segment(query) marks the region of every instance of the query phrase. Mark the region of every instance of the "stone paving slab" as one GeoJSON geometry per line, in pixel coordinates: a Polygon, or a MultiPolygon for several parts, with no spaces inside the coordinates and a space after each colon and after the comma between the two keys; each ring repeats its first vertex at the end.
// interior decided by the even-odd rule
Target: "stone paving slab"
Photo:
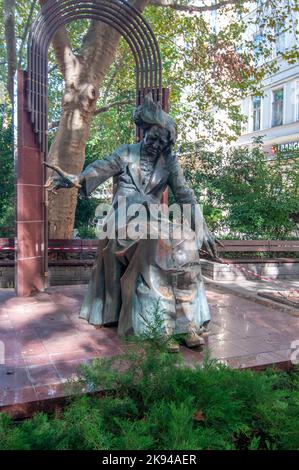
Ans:
{"type": "MultiPolygon", "coordinates": [[[[4,347],[4,361],[0,361],[0,411],[5,411],[17,416],[25,416],[44,407],[45,402],[62,398],[67,394],[65,385],[68,380],[76,378],[76,372],[80,364],[89,363],[95,358],[109,357],[124,353],[123,344],[117,336],[115,327],[105,328],[97,328],[78,318],[78,312],[87,286],[51,287],[47,293],[42,293],[30,298],[16,298],[13,290],[0,288],[0,346],[4,347]]],[[[299,319],[293,316],[221,290],[208,283],[207,294],[212,316],[209,336],[206,340],[206,346],[203,351],[181,348],[186,364],[191,366],[201,364],[207,349],[211,357],[235,368],[254,368],[259,369],[271,365],[286,367],[291,365],[292,342],[297,340],[299,345],[299,319]]]]}
{"type": "Polygon", "coordinates": [[[299,280],[294,281],[284,280],[283,281],[277,280],[273,283],[260,280],[215,281],[204,276],[205,284],[211,287],[236,296],[244,298],[275,310],[279,310],[283,312],[299,318],[299,303],[295,305],[288,305],[286,302],[282,303],[277,301],[274,297],[275,292],[280,292],[284,295],[291,295],[292,291],[297,297],[299,289],[299,280]],[[273,293],[272,297],[261,295],[266,289],[270,294],[273,293]]]}

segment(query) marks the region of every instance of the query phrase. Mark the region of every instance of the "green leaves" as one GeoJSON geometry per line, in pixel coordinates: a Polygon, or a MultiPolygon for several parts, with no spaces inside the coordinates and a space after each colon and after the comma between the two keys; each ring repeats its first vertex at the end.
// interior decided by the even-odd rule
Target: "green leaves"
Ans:
{"type": "MultiPolygon", "coordinates": [[[[242,124],[246,118],[235,104],[250,93],[258,94],[261,90],[261,82],[266,75],[277,70],[277,60],[282,58],[290,64],[296,63],[299,58],[298,48],[296,44],[288,48],[273,59],[273,41],[278,30],[283,30],[293,37],[298,37],[298,18],[294,15],[298,10],[298,0],[284,3],[279,0],[273,0],[269,9],[268,2],[260,2],[255,15],[244,20],[242,15],[249,13],[248,7],[242,2],[217,11],[217,26],[212,22],[210,13],[192,14],[168,8],[158,8],[152,5],[145,9],[144,14],[156,35],[161,51],[163,67],[163,86],[170,88],[171,112],[178,124],[180,142],[205,142],[205,148],[210,148],[210,144],[231,144],[240,133],[242,124]],[[253,33],[258,30],[262,40],[257,41],[252,37],[245,34],[247,24],[253,33]],[[256,66],[259,60],[263,62],[263,67],[256,66]]],[[[274,180],[282,188],[282,184],[271,169],[271,181],[265,168],[255,169],[253,178],[245,180],[243,175],[233,173],[233,165],[237,163],[247,171],[249,162],[247,156],[242,164],[232,159],[225,171],[221,169],[222,182],[215,175],[216,167],[211,166],[209,175],[204,180],[209,193],[207,205],[220,210],[228,210],[227,222],[231,230],[236,234],[240,231],[251,236],[264,235],[285,236],[295,227],[288,214],[297,212],[292,189],[280,189],[278,201],[274,191],[274,180]],[[271,216],[266,219],[267,207],[271,208],[271,216]],[[263,171],[268,185],[262,183],[263,171]],[[259,193],[264,204],[257,201],[259,193]],[[267,223],[276,218],[277,223],[267,223]],[[250,217],[249,207],[254,208],[250,217]],[[242,203],[241,193],[245,198],[242,203]],[[284,226],[279,229],[279,222],[284,226]]],[[[133,105],[111,108],[106,112],[94,116],[86,149],[86,163],[111,153],[118,145],[134,141],[135,129],[132,120],[133,105]]],[[[121,100],[134,99],[135,91],[135,66],[133,57],[125,41],[120,40],[114,63],[111,67],[99,92],[98,107],[121,100]]],[[[13,168],[13,155],[8,150],[10,144],[12,150],[12,135],[4,129],[1,139],[1,165],[4,182],[1,188],[0,221],[3,236],[13,233],[13,168]]],[[[52,47],[49,53],[49,122],[59,121],[64,87],[63,78],[57,67],[52,47]]],[[[23,46],[30,9],[34,4],[33,19],[39,11],[39,2],[25,0],[16,4],[16,37],[20,63],[26,68],[26,47],[23,46]]],[[[70,34],[73,51],[79,55],[89,21],[74,21],[66,26],[70,34]]],[[[7,48],[2,17],[0,24],[0,80],[5,85],[7,77],[7,48]]],[[[86,234],[86,226],[93,217],[94,204],[91,202],[84,217],[82,206],[78,208],[77,225],[82,226],[86,234]]],[[[203,178],[192,175],[195,192],[201,193],[203,178]]],[[[5,116],[11,111],[6,99],[2,103],[5,116]]],[[[216,224],[216,212],[209,209],[211,214],[211,223],[216,224]]],[[[50,131],[51,142],[56,131],[50,131]]],[[[226,223],[223,217],[218,226],[226,223]]]]}
{"type": "Polygon", "coordinates": [[[203,149],[197,154],[191,154],[185,164],[186,174],[194,189],[198,199],[202,201],[202,194],[205,189],[206,196],[204,201],[204,214],[208,223],[214,231],[221,233],[224,227],[229,238],[243,238],[247,239],[264,238],[277,239],[291,237],[295,229],[299,211],[298,193],[299,163],[296,153],[288,153],[287,156],[278,155],[270,160],[264,155],[260,140],[253,145],[252,149],[244,148],[237,148],[225,151],[221,148],[216,152],[207,152],[203,149]]]}
{"type": "Polygon", "coordinates": [[[15,193],[14,178],[14,162],[12,142],[13,142],[13,132],[11,120],[11,117],[5,113],[5,105],[0,105],[0,111],[1,115],[0,122],[0,165],[1,171],[0,194],[0,237],[14,237],[14,220],[15,216],[14,197],[15,193]]]}

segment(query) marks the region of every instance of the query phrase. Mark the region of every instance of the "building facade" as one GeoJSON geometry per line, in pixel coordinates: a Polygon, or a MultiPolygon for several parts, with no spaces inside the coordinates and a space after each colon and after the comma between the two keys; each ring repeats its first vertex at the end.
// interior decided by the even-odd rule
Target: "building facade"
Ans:
{"type": "MultiPolygon", "coordinates": [[[[268,60],[275,62],[277,66],[275,71],[267,76],[262,83],[261,96],[249,96],[242,101],[241,106],[242,113],[247,117],[247,121],[243,128],[242,133],[235,145],[250,145],[256,137],[262,137],[265,153],[272,155],[280,151],[295,150],[299,149],[299,60],[292,64],[289,63],[281,57],[281,54],[299,44],[297,30],[298,12],[293,14],[295,17],[289,18],[290,24],[294,26],[287,31],[281,30],[276,30],[275,39],[272,46],[271,55],[268,60]]],[[[262,41],[264,38],[256,25],[254,32],[249,25],[248,32],[256,42],[262,41]]],[[[248,16],[248,24],[255,13],[255,8],[248,16]]],[[[261,68],[264,64],[259,61],[258,64],[261,68]]]]}

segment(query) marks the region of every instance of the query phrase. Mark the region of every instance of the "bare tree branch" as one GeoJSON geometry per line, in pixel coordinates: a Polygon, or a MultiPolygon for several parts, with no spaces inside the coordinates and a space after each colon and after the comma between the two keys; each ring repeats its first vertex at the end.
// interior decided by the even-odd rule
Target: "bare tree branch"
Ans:
{"type": "Polygon", "coordinates": [[[104,105],[106,105],[108,99],[109,93],[112,87],[117,75],[119,71],[123,65],[124,64],[125,56],[123,55],[120,59],[115,65],[115,68],[109,81],[105,90],[103,98],[104,105]]]}
{"type": "Polygon", "coordinates": [[[240,0],[222,0],[218,2],[213,3],[210,5],[204,5],[200,6],[196,5],[187,5],[181,4],[175,0],[150,0],[149,4],[159,7],[168,7],[178,11],[183,11],[191,13],[194,12],[199,12],[212,11],[217,10],[223,7],[233,5],[240,3],[240,0]]]}
{"type": "Polygon", "coordinates": [[[94,114],[95,115],[97,115],[105,112],[112,108],[117,107],[123,107],[123,106],[131,104],[131,105],[135,103],[135,100],[122,100],[114,102],[113,102],[102,107],[97,109],[94,114]]]}
{"type": "MultiPolygon", "coordinates": [[[[56,59],[60,70],[66,82],[66,83],[72,80],[74,72],[74,69],[79,62],[78,58],[75,55],[72,50],[70,38],[65,26],[61,26],[58,30],[54,36],[52,40],[52,44],[54,49],[56,59]]],[[[39,0],[40,5],[43,6],[46,0],[39,0]]]]}
{"type": "Polygon", "coordinates": [[[142,12],[146,6],[150,3],[150,0],[131,0],[131,2],[130,2],[138,11],[142,12]]]}
{"type": "Polygon", "coordinates": [[[5,37],[6,41],[7,61],[8,67],[7,88],[12,105],[13,104],[14,96],[14,73],[15,75],[17,61],[16,60],[16,46],[15,23],[15,0],[4,0],[4,15],[5,37]]]}
{"type": "MultiPolygon", "coordinates": [[[[112,28],[112,27],[99,21],[92,20],[82,43],[81,54],[84,58],[86,71],[86,77],[94,84],[96,88],[102,83],[107,72],[114,59],[117,45],[120,38],[120,33],[112,28]]],[[[141,13],[150,1],[151,0],[131,0],[131,4],[137,8],[141,13]]]]}
{"type": "MultiPolygon", "coordinates": [[[[106,112],[110,109],[116,107],[122,107],[127,105],[131,105],[135,104],[135,100],[131,100],[127,99],[129,100],[122,100],[114,102],[111,103],[99,108],[95,110],[94,115],[97,115],[106,112]]],[[[60,121],[54,121],[50,124],[49,125],[49,130],[53,130],[57,128],[58,128],[60,121]]]]}
{"type": "Polygon", "coordinates": [[[21,44],[18,53],[18,67],[21,67],[22,63],[22,57],[24,45],[27,37],[30,26],[31,26],[32,18],[35,6],[37,2],[37,0],[33,0],[31,3],[30,11],[29,12],[26,23],[21,41],[21,44]]]}
{"type": "Polygon", "coordinates": [[[92,20],[88,30],[82,41],[81,54],[84,58],[86,80],[92,82],[97,88],[102,83],[107,72],[114,59],[117,45],[120,38],[120,33],[102,22],[98,21],[92,20]]]}
{"type": "MultiPolygon", "coordinates": [[[[56,64],[52,66],[52,67],[48,69],[48,74],[50,74],[56,70],[59,69],[59,66],[56,62],[56,64]]],[[[74,48],[73,50],[73,54],[76,55],[78,54],[79,50],[79,48],[74,48]]]]}

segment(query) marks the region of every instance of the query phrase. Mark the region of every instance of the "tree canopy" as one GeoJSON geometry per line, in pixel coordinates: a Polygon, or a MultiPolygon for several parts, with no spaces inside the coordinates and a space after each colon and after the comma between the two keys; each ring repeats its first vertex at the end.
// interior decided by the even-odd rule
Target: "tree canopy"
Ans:
{"type": "MultiPolygon", "coordinates": [[[[238,104],[239,100],[251,93],[261,93],[262,79],[277,67],[277,61],[280,56],[291,63],[298,60],[298,50],[296,46],[289,47],[274,60],[271,54],[277,30],[292,31],[293,35],[298,36],[297,13],[299,9],[297,0],[267,0],[255,2],[228,0],[213,2],[178,0],[132,0],[132,4],[141,10],[156,34],[162,54],[164,85],[170,88],[171,113],[177,121],[179,129],[179,141],[186,143],[202,142],[208,148],[216,142],[223,144],[232,142],[239,134],[244,120],[238,104]],[[257,43],[255,34],[248,35],[249,28],[253,31],[262,31],[263,39],[257,43]],[[225,111],[225,120],[219,110],[225,111]],[[255,15],[249,14],[255,7],[255,15]]],[[[64,166],[66,170],[75,173],[90,161],[110,153],[117,145],[134,140],[134,126],[131,119],[134,102],[135,79],[133,58],[124,40],[120,39],[115,33],[92,21],[80,20],[61,28],[53,40],[53,45],[49,53],[49,115],[51,148],[48,158],[64,166]],[[73,96],[79,103],[80,123],[81,127],[75,143],[73,128],[67,128],[69,112],[64,98],[70,89],[70,76],[73,72],[67,72],[61,53],[64,47],[70,47],[74,62],[84,63],[86,68],[91,67],[88,61],[93,56],[93,73],[95,79],[88,77],[96,89],[96,100],[83,115],[80,99],[80,72],[73,96]],[[112,43],[109,51],[104,50],[108,40],[112,43]],[[73,142],[72,148],[66,144],[73,142]]],[[[4,14],[0,21],[0,78],[2,86],[0,96],[4,115],[9,116],[11,112],[12,84],[15,67],[26,67],[26,45],[30,26],[45,0],[25,0],[19,3],[12,0],[0,0],[4,14]]],[[[70,192],[50,202],[50,221],[53,227],[52,233],[64,237],[71,236],[76,205],[76,193],[70,196],[70,192]],[[67,231],[60,230],[63,218],[67,231]],[[63,214],[57,217],[58,206],[63,214]],[[67,212],[66,206],[72,208],[67,212]]]]}

